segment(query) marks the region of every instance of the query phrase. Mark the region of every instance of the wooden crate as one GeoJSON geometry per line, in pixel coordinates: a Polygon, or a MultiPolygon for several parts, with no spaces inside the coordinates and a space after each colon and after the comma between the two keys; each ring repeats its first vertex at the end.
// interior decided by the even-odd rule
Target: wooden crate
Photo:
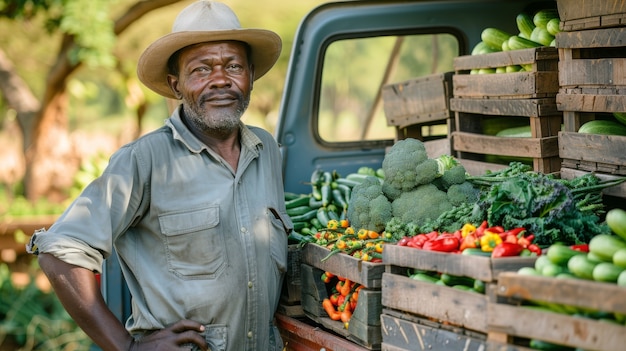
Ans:
{"type": "Polygon", "coordinates": [[[435,74],[417,78],[398,83],[384,85],[382,92],[383,106],[388,125],[403,128],[413,125],[422,125],[434,122],[441,123],[452,117],[449,107],[449,100],[452,94],[452,79],[453,71],[440,74],[435,74]]]}
{"type": "Polygon", "coordinates": [[[612,119],[612,112],[626,112],[626,38],[626,27],[620,28],[608,28],[558,33],[557,42],[560,59],[560,89],[556,99],[559,110],[563,110],[564,122],[563,132],[559,133],[559,155],[563,161],[563,168],[615,175],[626,175],[626,158],[623,151],[626,147],[626,137],[622,136],[584,134],[576,133],[581,125],[589,121],[599,119],[612,119]]]}
{"type": "Polygon", "coordinates": [[[597,282],[579,279],[557,279],[552,277],[530,276],[510,272],[499,275],[497,293],[505,302],[489,304],[488,315],[489,330],[488,340],[503,342],[522,342],[531,338],[571,347],[600,351],[607,350],[622,350],[626,342],[626,326],[620,324],[545,310],[528,309],[522,305],[525,301],[534,300],[577,307],[585,309],[610,313],[626,313],[626,298],[625,289],[614,284],[597,282]]]}
{"type": "Polygon", "coordinates": [[[521,267],[534,265],[535,257],[516,257],[492,259],[484,256],[475,256],[428,251],[394,245],[387,245],[383,252],[383,259],[390,271],[383,274],[382,303],[383,307],[401,311],[445,325],[455,326],[468,331],[487,334],[487,317],[485,312],[490,299],[492,287],[497,277],[499,272],[516,271],[521,267]],[[407,268],[468,277],[486,282],[487,288],[486,295],[470,291],[464,291],[451,287],[413,280],[407,276],[407,268]]]}
{"type": "Polygon", "coordinates": [[[384,308],[381,318],[383,340],[381,348],[382,351],[428,351],[432,350],[465,351],[531,351],[528,348],[496,342],[488,341],[484,335],[477,334],[452,326],[442,325],[411,315],[394,310],[384,308]]]}
{"type": "Polygon", "coordinates": [[[626,25],[626,3],[622,0],[593,0],[589,1],[571,0],[557,0],[557,6],[561,22],[560,27],[562,31],[571,31],[595,28],[622,26],[626,25]]]}
{"type": "Polygon", "coordinates": [[[450,101],[450,108],[455,114],[455,126],[452,135],[452,150],[457,158],[469,161],[475,170],[472,174],[480,174],[489,169],[493,170],[497,164],[506,165],[515,158],[523,158],[525,162],[532,162],[534,170],[546,173],[552,173],[559,170],[561,161],[558,155],[558,135],[562,122],[562,113],[557,108],[555,97],[558,92],[558,50],[552,47],[537,48],[457,57],[454,64],[456,73],[453,77],[454,94],[450,101]],[[522,138],[502,137],[485,134],[484,125],[487,121],[505,118],[516,122],[523,121],[531,129],[531,136],[522,138]],[[470,74],[474,69],[503,67],[509,65],[525,65],[532,69],[523,72],[488,74],[470,74]]]}
{"type": "Polygon", "coordinates": [[[287,271],[283,283],[280,300],[279,311],[286,316],[295,317],[305,316],[301,306],[301,289],[302,289],[300,268],[301,270],[301,261],[302,251],[298,244],[288,245],[288,260],[287,271]]]}
{"type": "Polygon", "coordinates": [[[379,350],[382,338],[380,324],[380,315],[382,311],[381,302],[381,290],[362,288],[359,292],[359,298],[355,310],[354,310],[347,329],[341,321],[333,321],[328,316],[321,305],[323,300],[329,297],[330,293],[327,288],[320,278],[324,271],[320,269],[303,263],[301,270],[303,283],[302,300],[302,307],[305,315],[315,322],[357,344],[371,350],[379,350]]]}
{"type": "Polygon", "coordinates": [[[302,253],[302,262],[309,265],[348,279],[361,285],[366,288],[381,288],[382,275],[385,270],[385,265],[382,263],[367,262],[344,253],[337,253],[325,259],[331,252],[328,248],[315,244],[311,243],[304,246],[302,253]]]}

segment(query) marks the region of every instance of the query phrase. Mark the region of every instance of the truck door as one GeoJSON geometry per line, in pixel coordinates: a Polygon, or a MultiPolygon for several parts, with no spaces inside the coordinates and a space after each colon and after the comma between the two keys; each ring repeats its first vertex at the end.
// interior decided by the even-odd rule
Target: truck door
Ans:
{"type": "MultiPolygon", "coordinates": [[[[481,39],[481,31],[487,27],[495,27],[513,34],[518,34],[515,18],[522,10],[532,11],[542,6],[555,6],[554,1],[535,2],[526,0],[420,1],[352,1],[324,4],[311,11],[302,21],[295,37],[281,105],[276,136],[283,150],[285,189],[290,192],[309,193],[311,189],[307,182],[314,169],[337,171],[341,176],[356,171],[360,166],[380,167],[386,150],[398,137],[396,127],[387,125],[380,91],[385,84],[401,82],[422,76],[452,71],[454,57],[468,54],[481,39]]],[[[445,137],[447,129],[427,127],[419,133],[425,138],[445,137]]]]}

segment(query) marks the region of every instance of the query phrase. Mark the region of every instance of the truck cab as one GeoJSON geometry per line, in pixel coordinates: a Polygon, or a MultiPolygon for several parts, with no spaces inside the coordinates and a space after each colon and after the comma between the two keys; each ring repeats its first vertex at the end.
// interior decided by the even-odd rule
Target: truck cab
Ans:
{"type": "MultiPolygon", "coordinates": [[[[386,85],[420,77],[453,71],[454,57],[470,54],[475,45],[481,41],[481,32],[488,27],[495,27],[513,34],[518,33],[515,18],[521,12],[556,6],[556,1],[514,0],[440,0],[436,1],[366,0],[325,3],[311,10],[302,20],[294,38],[275,135],[282,149],[285,191],[305,194],[311,191],[309,181],[313,170],[321,169],[348,175],[362,166],[380,168],[387,149],[399,139],[413,137],[426,141],[440,141],[428,151],[434,156],[450,152],[448,134],[450,125],[437,123],[425,124],[415,128],[399,128],[388,123],[384,105],[383,89],[386,85]]],[[[346,349],[346,344],[329,334],[319,334],[319,329],[287,318],[281,321],[289,343],[287,349],[294,350],[346,349]]],[[[130,297],[123,280],[117,260],[114,256],[107,260],[102,280],[102,287],[108,306],[123,321],[130,315],[130,297]]]]}

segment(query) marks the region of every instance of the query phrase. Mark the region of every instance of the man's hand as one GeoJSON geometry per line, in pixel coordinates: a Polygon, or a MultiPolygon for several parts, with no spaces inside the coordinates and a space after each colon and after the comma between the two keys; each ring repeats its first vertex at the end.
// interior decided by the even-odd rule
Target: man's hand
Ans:
{"type": "Polygon", "coordinates": [[[129,351],[145,351],[149,350],[156,351],[181,350],[181,345],[191,343],[196,345],[203,351],[208,351],[207,343],[200,333],[204,331],[204,326],[197,322],[190,320],[182,320],[167,327],[144,337],[134,343],[131,347],[129,351]]]}

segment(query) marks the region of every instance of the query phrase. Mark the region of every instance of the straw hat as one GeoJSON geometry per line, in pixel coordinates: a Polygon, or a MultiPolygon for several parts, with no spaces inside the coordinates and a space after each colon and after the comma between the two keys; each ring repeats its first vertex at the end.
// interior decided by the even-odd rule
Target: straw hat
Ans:
{"type": "Polygon", "coordinates": [[[187,46],[203,42],[233,40],[245,42],[251,47],[251,62],[255,67],[254,81],[267,73],[278,59],[282,48],[281,38],[275,33],[270,30],[242,28],[236,14],[226,5],[219,2],[202,0],[191,4],[180,12],[173,24],[172,32],[158,39],[148,47],[139,58],[137,70],[139,79],[149,88],[161,95],[169,98],[176,99],[167,82],[167,61],[174,52],[187,46]]]}

